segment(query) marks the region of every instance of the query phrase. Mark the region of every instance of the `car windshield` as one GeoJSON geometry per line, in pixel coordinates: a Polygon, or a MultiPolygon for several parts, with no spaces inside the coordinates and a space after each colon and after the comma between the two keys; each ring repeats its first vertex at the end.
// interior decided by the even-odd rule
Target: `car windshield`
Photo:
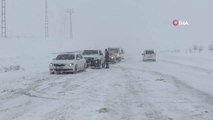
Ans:
{"type": "Polygon", "coordinates": [[[110,52],[109,51],[109,55],[116,55],[114,53],[110,52]]]}
{"type": "Polygon", "coordinates": [[[111,53],[119,53],[119,49],[117,48],[110,48],[107,50],[111,53]]]}
{"type": "Polygon", "coordinates": [[[84,50],[83,55],[89,55],[98,54],[98,50],[84,50]]]}
{"type": "Polygon", "coordinates": [[[65,54],[61,55],[58,55],[56,58],[56,60],[71,60],[75,59],[75,55],[71,54],[65,54]]]}
{"type": "Polygon", "coordinates": [[[154,51],[146,51],[146,54],[154,54],[154,51]]]}

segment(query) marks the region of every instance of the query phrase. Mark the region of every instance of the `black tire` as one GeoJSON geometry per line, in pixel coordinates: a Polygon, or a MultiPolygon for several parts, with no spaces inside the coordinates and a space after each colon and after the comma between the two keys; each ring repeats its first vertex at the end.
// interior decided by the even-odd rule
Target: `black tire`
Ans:
{"type": "Polygon", "coordinates": [[[101,62],[100,62],[97,67],[99,69],[103,68],[102,67],[102,66],[101,62]]]}
{"type": "Polygon", "coordinates": [[[102,66],[102,68],[105,68],[105,65],[107,64],[103,63],[102,66]]]}
{"type": "Polygon", "coordinates": [[[97,65],[96,63],[94,67],[97,69],[101,69],[102,67],[101,61],[99,59],[97,65]]]}
{"type": "Polygon", "coordinates": [[[56,74],[54,72],[50,72],[51,75],[56,74]]]}
{"type": "Polygon", "coordinates": [[[120,58],[118,58],[118,62],[121,62],[122,59],[120,58]]]}

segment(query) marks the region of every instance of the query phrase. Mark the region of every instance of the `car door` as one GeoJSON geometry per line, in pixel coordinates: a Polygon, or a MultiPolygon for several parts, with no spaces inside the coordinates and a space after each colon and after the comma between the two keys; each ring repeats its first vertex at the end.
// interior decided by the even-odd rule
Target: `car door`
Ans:
{"type": "Polygon", "coordinates": [[[81,69],[80,57],[78,53],[76,56],[76,61],[78,71],[80,69],[81,69]]]}
{"type": "Polygon", "coordinates": [[[77,56],[78,60],[77,58],[78,64],[78,68],[81,70],[85,69],[84,68],[84,60],[82,55],[81,54],[77,54],[77,56]]]}
{"type": "Polygon", "coordinates": [[[79,55],[81,67],[82,71],[84,68],[84,64],[85,66],[86,61],[80,53],[79,55]]]}

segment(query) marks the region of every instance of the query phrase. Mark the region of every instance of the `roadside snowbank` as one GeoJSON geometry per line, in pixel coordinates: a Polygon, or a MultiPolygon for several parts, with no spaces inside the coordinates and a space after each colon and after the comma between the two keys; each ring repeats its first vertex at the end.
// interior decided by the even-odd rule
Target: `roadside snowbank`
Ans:
{"type": "Polygon", "coordinates": [[[47,71],[49,62],[51,61],[53,57],[55,57],[57,53],[62,52],[73,51],[79,49],[75,46],[79,46],[75,43],[72,42],[74,41],[67,40],[41,39],[4,39],[6,40],[1,40],[0,49],[1,47],[0,56],[0,72],[6,72],[22,70],[25,71],[47,71]]]}
{"type": "Polygon", "coordinates": [[[164,61],[176,63],[182,65],[186,65],[197,68],[209,70],[213,71],[213,61],[212,63],[213,59],[213,53],[205,51],[206,52],[196,53],[182,53],[184,52],[176,53],[166,53],[160,54],[159,58],[161,59],[159,60],[164,60],[164,61]]]}

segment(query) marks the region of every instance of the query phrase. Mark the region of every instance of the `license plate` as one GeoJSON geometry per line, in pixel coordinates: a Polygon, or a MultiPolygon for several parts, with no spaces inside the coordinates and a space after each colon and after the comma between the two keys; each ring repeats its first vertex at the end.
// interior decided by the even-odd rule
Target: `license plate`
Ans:
{"type": "Polygon", "coordinates": [[[56,69],[63,69],[63,67],[56,67],[56,69]]]}

